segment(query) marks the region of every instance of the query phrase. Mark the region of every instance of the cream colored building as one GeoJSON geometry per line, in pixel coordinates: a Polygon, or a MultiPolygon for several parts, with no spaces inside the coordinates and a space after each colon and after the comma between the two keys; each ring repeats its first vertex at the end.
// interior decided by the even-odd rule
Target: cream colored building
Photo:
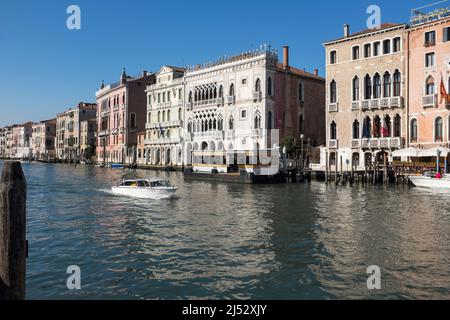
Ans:
{"type": "Polygon", "coordinates": [[[95,151],[96,145],[97,122],[97,121],[96,117],[86,120],[80,122],[80,154],[82,159],[87,160],[91,160],[89,159],[84,159],[84,154],[86,149],[90,147],[91,148],[95,151]]]}
{"type": "Polygon", "coordinates": [[[56,154],[55,151],[56,125],[56,119],[51,119],[37,123],[32,126],[32,157],[37,160],[50,160],[54,159],[56,154]]]}
{"type": "Polygon", "coordinates": [[[378,29],[365,30],[361,32],[350,34],[348,25],[344,25],[344,37],[324,43],[326,54],[326,108],[326,127],[327,147],[322,154],[321,161],[322,168],[326,165],[326,155],[332,170],[336,164],[339,169],[351,170],[352,166],[357,170],[363,170],[366,164],[370,164],[376,162],[383,163],[385,155],[391,160],[392,151],[404,147],[407,136],[407,68],[406,64],[407,54],[407,24],[384,24],[378,29]]]}
{"type": "Polygon", "coordinates": [[[81,155],[80,150],[80,122],[89,119],[96,118],[96,113],[97,105],[93,103],[88,103],[80,102],[77,106],[57,115],[56,134],[56,157],[61,160],[72,160],[76,158],[79,159],[81,155]]]}
{"type": "Polygon", "coordinates": [[[185,69],[171,66],[163,66],[156,75],[156,83],[147,87],[147,112],[146,135],[145,144],[146,148],[145,157],[145,164],[168,166],[183,166],[183,160],[182,154],[183,146],[183,132],[184,110],[184,77],[185,69]]]}

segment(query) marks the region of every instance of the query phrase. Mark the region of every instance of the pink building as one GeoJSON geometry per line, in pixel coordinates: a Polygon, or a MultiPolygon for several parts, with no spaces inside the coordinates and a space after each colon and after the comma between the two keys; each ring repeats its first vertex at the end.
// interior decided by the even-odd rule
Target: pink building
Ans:
{"type": "Polygon", "coordinates": [[[427,149],[439,146],[450,146],[450,101],[445,94],[450,92],[450,18],[449,16],[431,21],[414,24],[410,27],[408,44],[409,48],[409,132],[409,141],[411,146],[427,149]]]}
{"type": "Polygon", "coordinates": [[[112,84],[106,86],[102,83],[100,90],[96,92],[97,108],[97,123],[98,127],[97,148],[97,161],[100,163],[131,163],[136,161],[137,133],[145,130],[147,99],[145,90],[147,86],[155,83],[155,74],[150,74],[145,71],[139,76],[133,78],[127,75],[124,70],[120,78],[120,82],[112,84]]]}

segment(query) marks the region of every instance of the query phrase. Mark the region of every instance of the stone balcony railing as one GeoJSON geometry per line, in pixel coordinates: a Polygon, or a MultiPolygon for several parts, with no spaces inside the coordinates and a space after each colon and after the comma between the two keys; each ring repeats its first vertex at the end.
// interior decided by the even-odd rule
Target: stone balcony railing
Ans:
{"type": "Polygon", "coordinates": [[[338,112],[338,106],[339,106],[338,102],[334,102],[336,103],[329,103],[328,107],[328,111],[331,112],[338,112]]]}
{"type": "Polygon", "coordinates": [[[119,132],[119,128],[112,128],[110,131],[111,134],[118,134],[119,132]]]}
{"type": "Polygon", "coordinates": [[[236,97],[234,96],[227,96],[226,99],[227,104],[234,104],[236,100],[236,97]]]}
{"type": "Polygon", "coordinates": [[[337,139],[332,139],[328,141],[328,147],[332,149],[337,149],[339,144],[338,142],[340,141],[337,139]]]}
{"type": "Polygon", "coordinates": [[[432,94],[434,95],[429,95],[423,96],[422,101],[423,108],[424,107],[437,107],[438,103],[438,95],[436,94],[432,94]]]}
{"type": "Polygon", "coordinates": [[[234,130],[232,131],[227,131],[225,137],[226,135],[226,139],[230,140],[234,140],[235,138],[235,134],[234,130]]]}
{"type": "Polygon", "coordinates": [[[363,148],[367,149],[372,148],[381,148],[388,149],[386,148],[396,149],[401,148],[403,147],[403,143],[402,138],[398,137],[393,137],[395,138],[372,138],[370,139],[366,138],[358,140],[356,139],[352,140],[352,148],[363,148]]]}
{"type": "Polygon", "coordinates": [[[252,93],[252,97],[254,101],[261,101],[262,99],[262,92],[260,91],[253,91],[252,93]]]}
{"type": "Polygon", "coordinates": [[[110,134],[110,130],[108,129],[106,130],[102,130],[98,132],[98,136],[101,137],[106,136],[110,134]]]}
{"type": "Polygon", "coordinates": [[[194,102],[193,105],[195,107],[200,107],[216,105],[219,106],[219,105],[223,105],[223,98],[215,98],[211,99],[199,101],[194,102]]]}
{"type": "Polygon", "coordinates": [[[194,139],[198,138],[203,139],[212,139],[223,140],[224,138],[224,132],[222,131],[208,131],[204,132],[195,132],[193,133],[193,137],[194,139]]]}
{"type": "Polygon", "coordinates": [[[404,106],[404,98],[402,97],[388,97],[384,98],[381,98],[365,100],[361,101],[361,102],[353,102],[352,107],[352,110],[358,110],[359,108],[362,110],[374,110],[378,109],[397,108],[403,108],[404,106]],[[356,105],[357,103],[360,105],[357,109],[356,105]],[[354,107],[353,105],[354,103],[355,105],[354,107]]]}
{"type": "Polygon", "coordinates": [[[149,130],[162,128],[173,127],[179,127],[183,125],[183,122],[180,120],[176,120],[178,121],[170,121],[158,123],[146,123],[145,128],[149,130]]]}
{"type": "Polygon", "coordinates": [[[152,145],[171,144],[177,144],[181,142],[181,141],[180,137],[173,137],[169,138],[165,138],[149,139],[145,139],[144,142],[145,145],[152,145]]]}

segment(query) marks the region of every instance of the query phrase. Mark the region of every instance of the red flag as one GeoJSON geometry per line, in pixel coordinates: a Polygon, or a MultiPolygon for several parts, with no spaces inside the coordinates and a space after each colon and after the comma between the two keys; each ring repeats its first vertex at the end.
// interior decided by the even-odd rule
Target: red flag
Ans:
{"type": "Polygon", "coordinates": [[[449,101],[449,97],[445,87],[442,72],[441,75],[441,82],[440,87],[441,101],[447,102],[449,101]]]}

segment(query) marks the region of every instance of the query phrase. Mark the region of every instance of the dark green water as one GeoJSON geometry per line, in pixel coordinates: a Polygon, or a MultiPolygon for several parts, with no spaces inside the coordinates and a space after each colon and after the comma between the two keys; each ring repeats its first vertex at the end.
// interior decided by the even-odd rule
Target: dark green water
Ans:
{"type": "Polygon", "coordinates": [[[28,238],[30,246],[27,275],[27,299],[202,299],[206,298],[245,299],[309,299],[450,298],[450,193],[430,191],[400,186],[382,187],[333,187],[321,183],[262,186],[231,185],[199,182],[185,182],[181,173],[142,172],[151,177],[166,177],[179,187],[178,197],[174,200],[148,201],[113,196],[109,191],[110,186],[118,181],[123,172],[82,166],[23,164],[28,183],[28,238]],[[368,291],[366,267],[377,264],[381,269],[382,290],[368,291]],[[68,291],[66,268],[77,264],[81,269],[81,290],[68,291]]]}

